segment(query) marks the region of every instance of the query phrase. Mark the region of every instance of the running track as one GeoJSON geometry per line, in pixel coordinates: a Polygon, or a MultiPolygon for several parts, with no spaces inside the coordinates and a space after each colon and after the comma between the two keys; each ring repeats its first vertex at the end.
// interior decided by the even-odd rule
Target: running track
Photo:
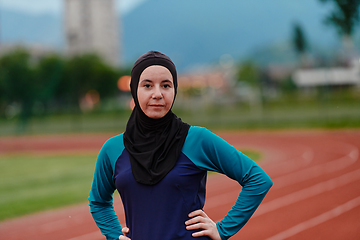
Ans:
{"type": "MultiPolygon", "coordinates": [[[[264,159],[260,164],[268,173],[273,180],[274,185],[254,215],[241,231],[230,239],[274,240],[292,239],[330,239],[355,240],[360,239],[360,130],[332,131],[317,131],[252,132],[224,133],[217,133],[239,149],[254,149],[263,151],[264,159]]],[[[91,218],[87,204],[32,215],[0,223],[0,240],[18,240],[22,239],[33,240],[51,239],[56,240],[97,240],[104,239],[91,218]]],[[[0,152],[15,150],[43,152],[44,151],[98,151],[102,144],[109,136],[102,135],[90,136],[23,137],[19,138],[0,138],[0,152]]],[[[214,174],[208,177],[207,198],[204,211],[215,221],[220,220],[232,206],[241,188],[237,183],[219,174],[214,174]]],[[[124,222],[123,210],[118,196],[115,196],[115,210],[119,216],[120,222],[124,222]]]]}

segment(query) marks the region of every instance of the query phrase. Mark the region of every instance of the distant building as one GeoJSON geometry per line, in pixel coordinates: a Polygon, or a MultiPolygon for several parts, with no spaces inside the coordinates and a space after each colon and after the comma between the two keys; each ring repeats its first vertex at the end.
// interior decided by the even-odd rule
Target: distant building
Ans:
{"type": "Polygon", "coordinates": [[[205,106],[214,104],[231,104],[237,101],[235,84],[236,86],[234,70],[230,68],[226,69],[215,67],[210,69],[207,68],[192,72],[186,73],[182,73],[178,75],[178,83],[177,106],[190,106],[195,111],[205,106]]]}
{"type": "Polygon", "coordinates": [[[86,53],[96,53],[104,59],[108,63],[115,66],[120,63],[119,50],[119,36],[118,21],[115,8],[115,0],[65,0],[65,32],[66,36],[67,54],[71,56],[86,53]]]}
{"type": "Polygon", "coordinates": [[[295,84],[299,87],[305,87],[328,86],[332,85],[335,86],[347,85],[352,86],[360,86],[360,67],[358,59],[355,59],[352,63],[350,67],[338,67],[330,68],[308,69],[300,69],[294,72],[293,77],[295,84]]]}

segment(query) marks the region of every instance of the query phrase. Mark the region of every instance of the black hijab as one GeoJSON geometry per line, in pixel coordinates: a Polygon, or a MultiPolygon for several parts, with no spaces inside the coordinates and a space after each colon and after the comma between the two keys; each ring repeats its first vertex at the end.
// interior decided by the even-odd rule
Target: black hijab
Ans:
{"type": "Polygon", "coordinates": [[[143,184],[150,185],[154,185],[164,178],[169,171],[174,167],[180,154],[188,132],[190,125],[183,122],[170,110],[165,116],[159,119],[153,119],[147,116],[140,108],[137,95],[137,90],[141,73],[148,67],[154,65],[160,65],[166,67],[172,74],[175,92],[174,97],[174,101],[177,91],[177,74],[175,66],[169,57],[162,53],[155,51],[151,51],[141,55],[132,68],[130,86],[132,95],[134,99],[135,106],[128,121],[124,135],[124,145],[129,154],[132,172],[136,181],[143,184]]]}

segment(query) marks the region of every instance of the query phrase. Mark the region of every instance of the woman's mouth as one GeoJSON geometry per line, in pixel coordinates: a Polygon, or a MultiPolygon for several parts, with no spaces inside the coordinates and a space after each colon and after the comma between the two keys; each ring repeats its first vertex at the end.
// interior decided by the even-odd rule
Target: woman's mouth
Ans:
{"type": "Polygon", "coordinates": [[[161,108],[165,106],[161,104],[160,104],[151,104],[148,106],[156,108],[161,108]]]}

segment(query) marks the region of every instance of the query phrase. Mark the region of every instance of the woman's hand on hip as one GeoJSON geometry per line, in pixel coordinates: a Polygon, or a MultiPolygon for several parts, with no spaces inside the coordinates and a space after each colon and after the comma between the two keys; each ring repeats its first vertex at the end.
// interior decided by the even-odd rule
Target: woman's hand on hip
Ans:
{"type": "Polygon", "coordinates": [[[221,240],[221,238],[217,229],[216,223],[211,220],[205,213],[203,210],[195,210],[189,214],[190,219],[189,220],[185,222],[186,228],[188,230],[194,230],[199,229],[199,231],[192,234],[193,237],[196,237],[207,236],[214,240],[221,240]]]}
{"type": "Polygon", "coordinates": [[[123,228],[122,229],[122,233],[125,235],[121,235],[119,238],[119,240],[132,240],[130,238],[126,237],[126,234],[130,233],[129,232],[129,228],[125,227],[123,228]]]}

